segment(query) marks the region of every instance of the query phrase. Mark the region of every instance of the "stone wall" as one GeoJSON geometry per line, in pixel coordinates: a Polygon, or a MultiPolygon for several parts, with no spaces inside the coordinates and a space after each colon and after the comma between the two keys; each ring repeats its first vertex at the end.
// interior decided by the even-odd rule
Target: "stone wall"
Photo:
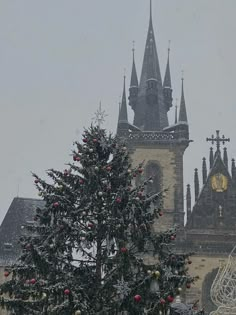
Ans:
{"type": "Polygon", "coordinates": [[[215,278],[217,271],[221,264],[226,262],[229,256],[217,255],[205,255],[195,255],[191,257],[192,264],[188,265],[189,269],[189,274],[192,276],[198,276],[199,278],[192,287],[188,290],[186,290],[186,301],[187,303],[199,300],[200,307],[204,307],[207,313],[208,313],[215,308],[214,304],[210,301],[210,292],[211,286],[215,278]]]}

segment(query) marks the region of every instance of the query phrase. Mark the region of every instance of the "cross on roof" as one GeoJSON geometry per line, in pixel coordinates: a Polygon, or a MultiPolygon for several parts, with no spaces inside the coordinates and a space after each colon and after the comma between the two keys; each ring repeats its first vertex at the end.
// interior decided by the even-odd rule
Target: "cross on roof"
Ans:
{"type": "Polygon", "coordinates": [[[216,141],[217,151],[220,151],[220,142],[221,144],[221,141],[224,146],[225,142],[229,142],[230,140],[230,138],[225,138],[224,134],[221,138],[219,134],[220,131],[218,130],[216,130],[216,136],[215,138],[213,134],[211,137],[212,138],[207,138],[206,141],[211,141],[211,142],[213,145],[216,141]]]}

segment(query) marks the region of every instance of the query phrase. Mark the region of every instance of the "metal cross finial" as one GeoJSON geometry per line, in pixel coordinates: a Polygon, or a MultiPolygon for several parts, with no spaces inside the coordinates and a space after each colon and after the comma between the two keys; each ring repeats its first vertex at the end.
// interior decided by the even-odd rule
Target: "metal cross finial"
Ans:
{"type": "Polygon", "coordinates": [[[229,142],[230,140],[230,138],[225,138],[224,134],[221,138],[219,134],[220,131],[218,130],[216,130],[216,136],[215,138],[213,134],[211,137],[212,138],[207,138],[206,141],[211,141],[211,142],[213,145],[216,141],[217,150],[219,153],[220,149],[220,142],[221,144],[221,141],[224,146],[225,142],[229,142]]]}
{"type": "Polygon", "coordinates": [[[183,82],[184,80],[184,70],[181,71],[182,76],[181,80],[182,79],[183,82]]]}
{"type": "Polygon", "coordinates": [[[103,123],[104,123],[105,119],[105,117],[109,116],[107,114],[106,115],[104,110],[102,110],[101,101],[100,101],[98,110],[95,113],[95,117],[93,119],[98,126],[100,128],[103,123]]]}

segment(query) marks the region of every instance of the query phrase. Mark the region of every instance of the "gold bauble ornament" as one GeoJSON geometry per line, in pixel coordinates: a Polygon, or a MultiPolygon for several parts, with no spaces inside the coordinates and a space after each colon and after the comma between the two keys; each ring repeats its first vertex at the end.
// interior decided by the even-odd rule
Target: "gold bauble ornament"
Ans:
{"type": "Polygon", "coordinates": [[[81,311],[80,310],[76,310],[78,311],[75,311],[75,315],[81,315],[81,311]]]}
{"type": "Polygon", "coordinates": [[[47,296],[47,294],[45,293],[44,294],[43,292],[42,297],[44,300],[47,296]]]}
{"type": "Polygon", "coordinates": [[[146,272],[150,275],[153,273],[151,272],[153,271],[149,270],[146,272]]]}
{"type": "Polygon", "coordinates": [[[182,292],[182,288],[180,286],[178,289],[178,292],[182,292]]]}
{"type": "Polygon", "coordinates": [[[158,270],[154,272],[154,274],[158,279],[160,276],[160,272],[158,270]]]}

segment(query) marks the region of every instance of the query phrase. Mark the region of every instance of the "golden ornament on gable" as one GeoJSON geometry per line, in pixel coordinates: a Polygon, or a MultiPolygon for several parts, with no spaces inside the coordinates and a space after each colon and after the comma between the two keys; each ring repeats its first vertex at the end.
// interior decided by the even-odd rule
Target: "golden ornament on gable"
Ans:
{"type": "Polygon", "coordinates": [[[224,175],[220,173],[217,173],[211,177],[211,186],[214,191],[219,192],[223,192],[227,190],[228,186],[228,178],[224,175]]]}

